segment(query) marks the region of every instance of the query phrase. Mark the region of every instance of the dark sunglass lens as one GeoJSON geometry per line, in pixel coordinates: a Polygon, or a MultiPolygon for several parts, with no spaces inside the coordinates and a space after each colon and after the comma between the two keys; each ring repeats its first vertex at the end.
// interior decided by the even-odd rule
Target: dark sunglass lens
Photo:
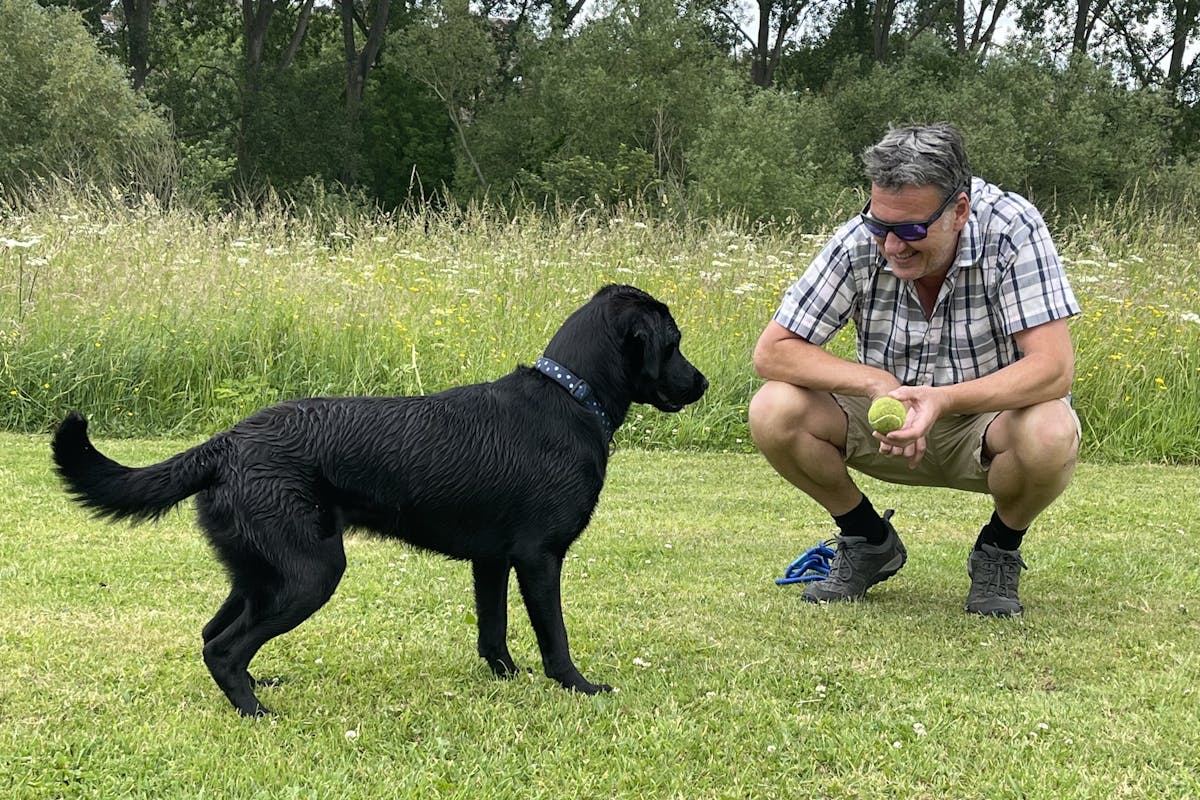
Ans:
{"type": "Polygon", "coordinates": [[[909,242],[923,240],[927,235],[927,229],[925,225],[919,224],[904,224],[893,227],[893,232],[901,239],[909,242]]]}
{"type": "Polygon", "coordinates": [[[880,225],[873,220],[867,217],[863,217],[863,221],[866,228],[873,236],[880,237],[886,237],[888,230],[887,228],[880,225]]]}

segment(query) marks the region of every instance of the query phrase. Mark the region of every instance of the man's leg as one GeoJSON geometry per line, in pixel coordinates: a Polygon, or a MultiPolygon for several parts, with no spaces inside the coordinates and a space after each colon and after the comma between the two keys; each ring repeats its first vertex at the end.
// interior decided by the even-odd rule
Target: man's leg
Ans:
{"type": "Polygon", "coordinates": [[[1067,404],[1060,400],[1053,400],[1022,409],[1006,411],[998,415],[988,428],[984,440],[984,453],[992,459],[988,475],[988,489],[994,499],[997,514],[1006,525],[1017,530],[1024,529],[1065,490],[1075,471],[1079,442],[1079,436],[1076,419],[1067,404]]]}
{"type": "Polygon", "coordinates": [[[1022,613],[1018,592],[1020,571],[1026,567],[1018,550],[1025,532],[1035,518],[1063,492],[1073,476],[1079,444],[1078,423],[1066,402],[1055,400],[1026,408],[1001,412],[989,426],[985,435],[984,454],[992,458],[988,474],[988,489],[995,501],[995,514],[984,527],[968,560],[968,572],[972,580],[965,608],[968,612],[992,616],[1009,616],[1022,613]]]}
{"type": "Polygon", "coordinates": [[[807,585],[802,597],[811,602],[861,599],[869,587],[893,575],[905,562],[907,552],[886,515],[881,517],[850,477],[843,457],[848,431],[847,415],[831,395],[779,382],[767,382],[752,399],[749,410],[750,429],[756,445],[779,474],[827,509],[842,532],[828,579],[807,585]]]}
{"type": "Polygon", "coordinates": [[[846,443],[847,431],[846,415],[829,393],[813,391],[782,382],[770,381],[763,385],[752,399],[748,411],[751,434],[759,450],[778,473],[825,508],[833,517],[848,512],[860,503],[862,494],[849,475],[842,453],[846,443]]]}

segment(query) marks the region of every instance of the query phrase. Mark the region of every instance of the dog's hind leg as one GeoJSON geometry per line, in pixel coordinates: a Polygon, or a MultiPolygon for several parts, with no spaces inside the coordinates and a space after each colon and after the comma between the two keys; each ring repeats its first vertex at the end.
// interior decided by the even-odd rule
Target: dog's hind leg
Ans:
{"type": "Polygon", "coordinates": [[[243,612],[204,645],[204,660],[214,680],[237,710],[244,716],[259,716],[271,713],[256,697],[248,668],[251,661],[264,644],[273,638],[293,629],[318,610],[331,597],[341,578],[346,564],[341,536],[307,541],[303,549],[294,546],[287,553],[273,553],[274,576],[267,584],[243,595],[245,600],[243,612]]]}
{"type": "MultiPolygon", "coordinates": [[[[244,611],[247,605],[246,592],[235,585],[229,595],[212,619],[205,626],[202,632],[202,639],[205,644],[215,638],[236,621],[244,611]]],[[[248,680],[255,686],[276,686],[283,681],[279,678],[259,678],[249,675],[248,680]]]]}
{"type": "Polygon", "coordinates": [[[478,631],[478,653],[486,662],[494,674],[501,677],[510,677],[518,671],[507,647],[507,601],[510,564],[506,558],[491,559],[476,559],[472,561],[478,631]]]}
{"type": "Polygon", "coordinates": [[[202,631],[202,641],[206,644],[226,629],[243,613],[246,602],[242,591],[235,585],[226,599],[213,617],[205,626],[202,631]]]}
{"type": "Polygon", "coordinates": [[[567,634],[562,615],[560,578],[563,557],[547,552],[532,555],[513,559],[520,589],[540,648],[545,674],[560,683],[564,688],[588,694],[611,691],[611,687],[604,684],[594,684],[586,680],[575,666],[570,656],[567,634]]]}

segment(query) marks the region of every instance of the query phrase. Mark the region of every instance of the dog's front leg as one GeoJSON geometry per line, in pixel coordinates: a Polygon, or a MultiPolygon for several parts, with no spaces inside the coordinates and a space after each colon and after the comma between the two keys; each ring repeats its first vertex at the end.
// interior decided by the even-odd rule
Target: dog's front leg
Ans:
{"type": "Polygon", "coordinates": [[[533,556],[514,560],[520,589],[540,648],[545,674],[560,683],[564,688],[588,694],[611,691],[611,686],[591,683],[582,676],[570,657],[568,639],[562,614],[560,585],[562,557],[549,553],[539,553],[533,556]]]}
{"type": "Polygon", "coordinates": [[[475,590],[475,598],[478,632],[478,652],[495,675],[502,677],[510,677],[518,672],[507,647],[507,599],[510,564],[506,558],[492,559],[476,559],[472,561],[475,590]]]}

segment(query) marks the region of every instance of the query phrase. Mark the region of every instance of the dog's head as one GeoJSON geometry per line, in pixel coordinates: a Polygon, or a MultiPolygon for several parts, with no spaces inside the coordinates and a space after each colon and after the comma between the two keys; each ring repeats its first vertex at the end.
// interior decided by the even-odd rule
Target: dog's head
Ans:
{"type": "Polygon", "coordinates": [[[631,389],[631,399],[635,402],[647,404],[666,412],[676,412],[701,398],[708,386],[707,378],[680,352],[681,333],[667,306],[643,291],[630,286],[610,286],[600,291],[612,293],[622,324],[618,327],[626,333],[623,345],[631,389]]]}

